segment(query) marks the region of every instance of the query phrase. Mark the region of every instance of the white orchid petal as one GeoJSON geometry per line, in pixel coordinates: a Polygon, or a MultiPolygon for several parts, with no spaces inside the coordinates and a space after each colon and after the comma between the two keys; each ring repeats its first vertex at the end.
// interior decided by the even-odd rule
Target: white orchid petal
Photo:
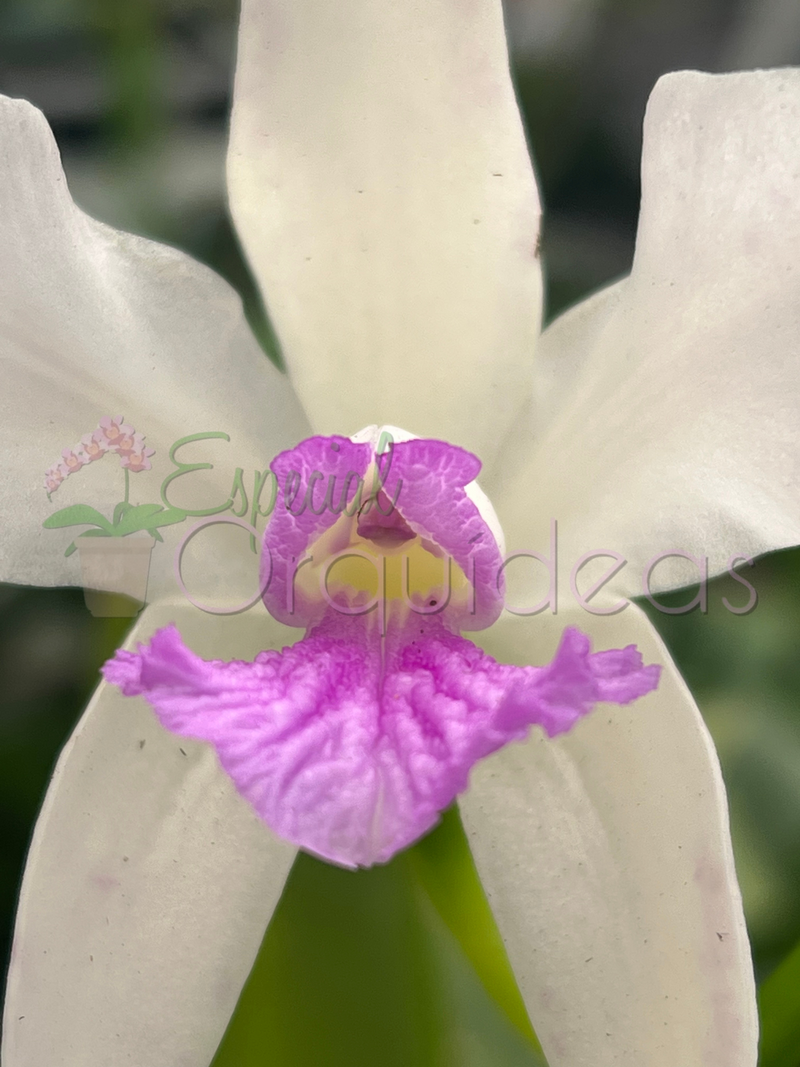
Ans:
{"type": "Polygon", "coordinates": [[[633,604],[620,615],[602,620],[587,615],[523,620],[506,617],[484,636],[485,647],[497,657],[527,663],[549,660],[564,623],[575,623],[593,635],[597,649],[636,643],[646,661],[664,664],[659,690],[626,708],[602,705],[567,736],[551,741],[537,734],[522,744],[512,744],[473,769],[470,790],[458,800],[475,859],[535,1028],[552,1067],[671,1067],[699,1063],[706,1067],[755,1067],[757,1027],[752,969],[729,836],[725,793],[714,748],[691,696],[646,617],[633,604]]]}
{"type": "MultiPolygon", "coordinates": [[[[149,706],[102,683],[60,759],[35,831],[23,883],[6,998],[2,1061],[5,1067],[86,1067],[92,1063],[106,1067],[208,1067],[249,972],[293,858],[294,849],[271,834],[233,787],[208,746],[178,738],[161,728],[149,706]]],[[[175,620],[187,640],[201,655],[250,658],[265,645],[280,646],[291,632],[269,619],[262,633],[246,615],[220,622],[181,603],[162,602],[148,609],[127,643],[149,636],[154,629],[175,620]]]]}
{"type": "MultiPolygon", "coordinates": [[[[275,454],[309,432],[287,379],[270,364],[248,331],[237,295],[215,274],[173,249],[110,229],[83,214],[70,199],[55,144],[43,115],[26,102],[0,97],[0,352],[3,377],[0,392],[0,429],[3,463],[0,498],[4,519],[0,571],[3,580],[37,584],[81,584],[77,554],[65,560],[64,551],[80,529],[43,530],[42,521],[61,507],[78,502],[94,506],[107,517],[123,496],[124,474],[117,456],[109,455],[68,477],[49,500],[42,484],[45,470],[96,428],[100,417],[122,415],[156,452],[152,470],[130,475],[133,503],[159,503],[162,478],[176,469],[167,456],[174,441],[188,434],[219,430],[232,438],[193,445],[177,454],[181,461],[213,460],[217,469],[193,474],[172,486],[173,500],[198,509],[212,508],[230,495],[236,466],[243,467],[249,493],[255,468],[263,471],[275,454]]],[[[171,544],[154,549],[150,579],[150,598],[174,589],[171,544]]],[[[187,531],[184,524],[164,529],[172,544],[187,531]]],[[[206,572],[213,584],[219,560],[206,555],[206,572]]],[[[243,547],[243,568],[250,568],[245,535],[236,544],[243,547]]],[[[199,553],[209,541],[197,541],[192,550],[199,553]]]]}
{"type": "Polygon", "coordinates": [[[523,458],[532,454],[536,444],[544,438],[550,423],[569,400],[575,383],[609,319],[618,307],[627,280],[622,280],[596,292],[561,315],[545,330],[537,344],[533,388],[523,395],[513,423],[493,465],[485,468],[480,478],[492,496],[496,487],[500,497],[504,485],[514,477],[514,466],[509,471],[509,456],[516,455],[515,465],[519,465],[521,445],[523,458]]]}
{"type": "Polygon", "coordinates": [[[247,0],[243,6],[228,168],[231,204],[238,230],[274,318],[293,379],[316,431],[349,433],[370,422],[404,425],[417,435],[449,439],[490,457],[526,380],[540,317],[541,281],[536,249],[539,212],[538,198],[509,74],[501,6],[493,0],[475,0],[467,6],[457,0],[337,0],[277,0],[268,4],[247,0]]]}
{"type": "MultiPolygon", "coordinates": [[[[800,70],[781,70],[728,75],[672,74],[660,80],[651,97],[645,123],[642,208],[633,273],[620,289],[616,309],[598,331],[596,317],[587,316],[585,333],[554,324],[540,345],[545,379],[559,363],[576,372],[557,410],[540,413],[527,435],[529,445],[538,421],[547,427],[528,464],[512,463],[526,447],[519,438],[508,452],[504,488],[492,493],[511,545],[530,550],[546,544],[550,518],[559,520],[559,548],[566,573],[586,551],[614,549],[629,561],[612,585],[630,594],[642,594],[642,574],[655,554],[678,550],[709,559],[710,574],[725,570],[732,554],[751,556],[800,541],[800,289],[796,254],[800,238],[800,70]]],[[[698,579],[697,567],[677,558],[657,565],[650,585],[654,591],[698,579]]]]}

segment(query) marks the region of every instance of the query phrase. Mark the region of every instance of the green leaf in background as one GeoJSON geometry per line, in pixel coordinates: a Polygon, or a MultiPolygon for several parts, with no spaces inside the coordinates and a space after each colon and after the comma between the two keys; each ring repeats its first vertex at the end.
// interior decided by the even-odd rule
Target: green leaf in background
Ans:
{"type": "Polygon", "coordinates": [[[50,516],[43,522],[43,526],[48,529],[62,528],[74,525],[85,524],[96,525],[110,534],[113,526],[101,513],[91,506],[78,504],[64,508],[50,516]]]}
{"type": "Polygon", "coordinates": [[[407,867],[402,862],[355,873],[330,866],[301,853],[296,861],[250,977],[212,1067],[377,1067],[432,1067],[441,1063],[439,1007],[421,922],[407,867]]]}
{"type": "Polygon", "coordinates": [[[547,1067],[533,1046],[526,1016],[522,1025],[515,1016],[524,1009],[506,960],[486,902],[473,874],[466,873],[467,889],[461,885],[463,872],[474,870],[458,815],[452,808],[440,826],[423,842],[383,866],[351,873],[300,853],[212,1067],[416,1067],[547,1067]],[[488,972],[479,976],[461,946],[462,940],[471,946],[471,954],[488,972]]]}
{"type": "Polygon", "coordinates": [[[423,838],[407,855],[424,889],[445,925],[458,942],[464,954],[480,977],[487,993],[528,1044],[541,1056],[542,1051],[532,1027],[497,928],[478,876],[457,807],[455,804],[443,814],[441,823],[436,832],[423,838]]]}
{"type": "Polygon", "coordinates": [[[759,1067],[800,1067],[800,941],[787,958],[762,984],[759,991],[759,1009],[761,1024],[759,1067]]]}

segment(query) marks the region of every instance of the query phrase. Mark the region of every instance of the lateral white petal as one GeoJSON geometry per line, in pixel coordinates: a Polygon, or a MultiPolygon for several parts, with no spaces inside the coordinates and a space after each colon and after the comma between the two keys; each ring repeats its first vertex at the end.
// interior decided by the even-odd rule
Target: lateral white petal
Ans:
{"type": "Polygon", "coordinates": [[[539,214],[538,196],[509,74],[501,6],[492,0],[337,0],[245,0],[242,13],[228,169],[232,213],[275,322],[294,383],[317,432],[352,432],[370,422],[403,425],[419,436],[444,437],[490,457],[526,381],[540,317],[541,279],[536,250],[539,214]]]}
{"type": "MultiPolygon", "coordinates": [[[[78,555],[63,558],[69,542],[87,527],[46,531],[41,523],[56,510],[77,503],[91,505],[108,518],[125,491],[119,455],[109,455],[70,475],[49,500],[43,485],[45,470],[96,428],[101,417],[122,415],[156,452],[150,470],[130,475],[132,504],[159,503],[162,479],[179,468],[168,458],[171,445],[185,435],[214,431],[230,436],[186,446],[176,454],[179,462],[214,461],[216,469],[183,475],[168,491],[171,501],[199,511],[225,502],[231,491],[236,467],[243,467],[246,490],[252,495],[253,470],[264,470],[274,455],[308,434],[307,424],[286,378],[268,362],[248,330],[237,295],[215,274],[176,250],[113,230],[81,213],[69,196],[55,143],[43,115],[26,102],[0,97],[0,354],[3,384],[0,390],[0,442],[3,457],[0,496],[4,519],[0,551],[0,575],[4,580],[35,584],[81,584],[78,555]]],[[[240,537],[235,548],[242,550],[226,572],[198,538],[192,549],[208,581],[196,588],[201,595],[231,579],[237,566],[249,573],[247,537],[240,537]]],[[[149,598],[174,590],[172,548],[189,524],[163,529],[168,542],[153,549],[149,598]]]]}
{"type": "MultiPolygon", "coordinates": [[[[709,559],[710,574],[725,570],[732,554],[751,556],[800,541],[800,279],[796,254],[800,239],[800,70],[780,70],[728,75],[672,74],[661,79],[651,97],[645,123],[642,207],[633,273],[620,289],[617,307],[598,330],[595,318],[587,315],[585,332],[554,325],[542,338],[540,350],[545,378],[554,364],[576,369],[557,409],[536,414],[528,438],[547,426],[528,464],[514,462],[524,447],[506,451],[504,488],[492,494],[511,544],[528,550],[545,543],[551,517],[559,521],[559,548],[565,574],[585,552],[612,548],[629,561],[610,587],[641,595],[643,571],[656,554],[680,550],[709,559]],[[535,490],[535,516],[529,504],[535,490]]],[[[677,558],[658,564],[650,584],[654,591],[698,579],[698,569],[677,558]]]]}
{"type": "Polygon", "coordinates": [[[523,663],[548,661],[564,623],[578,624],[593,635],[596,649],[636,643],[647,662],[662,662],[664,668],[659,690],[628,707],[601,705],[569,735],[550,741],[538,735],[502,750],[474,768],[469,791],[458,800],[476,862],[535,1028],[552,1067],[672,1067],[676,1064],[702,1064],[706,1067],[755,1067],[757,1026],[752,968],[729,836],[725,793],[714,748],[691,696],[646,617],[633,604],[619,616],[601,620],[588,615],[523,620],[507,617],[483,635],[486,648],[499,658],[523,663]]]}
{"type": "Polygon", "coordinates": [[[514,477],[514,468],[531,461],[536,447],[545,437],[550,424],[567,404],[583,370],[583,364],[590,356],[609,320],[617,309],[627,280],[623,279],[596,292],[562,314],[545,330],[537,344],[533,385],[520,399],[516,416],[493,464],[484,466],[480,477],[490,495],[502,496],[503,489],[514,477]],[[516,457],[509,468],[510,456],[516,457]]]}
{"type": "MultiPolygon", "coordinates": [[[[275,837],[236,792],[209,747],[173,736],[162,728],[144,700],[122,697],[114,687],[101,684],[59,761],[34,834],[23,883],[7,989],[2,1056],[3,1067],[87,1067],[90,1063],[111,1067],[208,1067],[234,1008],[284,884],[295,850],[275,837]]],[[[288,631],[270,619],[261,631],[246,615],[220,622],[182,604],[162,602],[148,609],[126,645],[150,635],[155,628],[175,620],[190,645],[203,656],[250,658],[264,646],[281,646],[288,631]]]]}

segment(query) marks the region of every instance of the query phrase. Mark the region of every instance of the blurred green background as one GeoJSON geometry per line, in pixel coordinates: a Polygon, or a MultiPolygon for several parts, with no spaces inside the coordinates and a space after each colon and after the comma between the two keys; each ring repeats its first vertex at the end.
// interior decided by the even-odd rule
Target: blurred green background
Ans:
{"type": "MultiPolygon", "coordinates": [[[[219,1067],[266,1065],[465,1067],[533,1065],[539,1062],[526,1016],[474,874],[456,813],[450,811],[438,831],[386,867],[352,874],[300,857],[218,1060],[219,1067]]],[[[222,190],[225,132],[235,40],[236,3],[217,0],[6,0],[0,10],[0,93],[27,98],[42,108],[54,128],[75,200],[104,221],[180,246],[230,279],[245,296],[251,321],[274,359],[276,350],[227,219],[222,190]]],[[[517,82],[547,208],[542,250],[548,274],[548,317],[629,267],[636,227],[641,124],[647,95],[661,72],[691,67],[715,71],[800,62],[800,5],[794,0],[508,0],[507,17],[517,82]]],[[[766,979],[800,939],[800,551],[788,551],[760,560],[747,576],[759,592],[757,609],[743,617],[723,609],[724,580],[710,590],[708,615],[653,616],[695,694],[718,746],[729,793],[735,850],[758,977],[766,979]]],[[[7,958],[15,898],[29,834],[54,761],[96,682],[98,667],[124,635],[125,621],[92,619],[78,590],[29,590],[4,585],[0,593],[0,956],[7,958]]],[[[763,1067],[799,1067],[800,1047],[800,958],[797,953],[766,988],[764,1004],[772,1014],[763,1067]]],[[[693,599],[686,591],[671,598],[673,606],[693,599]]]]}

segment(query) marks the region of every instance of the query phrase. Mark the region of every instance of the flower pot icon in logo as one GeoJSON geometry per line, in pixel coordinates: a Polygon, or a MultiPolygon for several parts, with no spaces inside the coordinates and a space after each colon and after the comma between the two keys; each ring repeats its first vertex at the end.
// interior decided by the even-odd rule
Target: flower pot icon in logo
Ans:
{"type": "Polygon", "coordinates": [[[134,617],[145,604],[151,552],[156,541],[153,537],[147,535],[122,538],[80,536],[76,542],[80,560],[85,602],[90,612],[97,617],[134,617]]]}

